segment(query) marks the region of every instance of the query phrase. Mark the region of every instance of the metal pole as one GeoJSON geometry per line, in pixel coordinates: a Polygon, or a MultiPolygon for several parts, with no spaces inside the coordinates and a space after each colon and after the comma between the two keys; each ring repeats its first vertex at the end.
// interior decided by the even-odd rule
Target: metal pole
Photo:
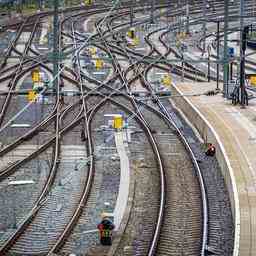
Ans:
{"type": "Polygon", "coordinates": [[[233,62],[231,62],[230,65],[230,80],[233,80],[233,62]]]}
{"type": "Polygon", "coordinates": [[[154,23],[154,14],[155,4],[155,0],[151,0],[151,23],[154,23]]]}
{"type": "MultiPolygon", "coordinates": [[[[220,22],[218,19],[217,24],[217,59],[219,62],[219,56],[220,40],[220,22]]],[[[218,91],[219,87],[219,63],[217,63],[217,80],[216,78],[217,82],[216,88],[218,91]]]]}
{"type": "Polygon", "coordinates": [[[183,59],[184,61],[184,56],[182,51],[182,82],[184,82],[184,62],[183,59]]]}
{"type": "Polygon", "coordinates": [[[206,0],[204,0],[203,5],[204,5],[203,8],[203,15],[204,19],[203,24],[203,51],[205,54],[206,46],[206,4],[207,6],[206,0]]]}
{"type": "Polygon", "coordinates": [[[133,8],[133,2],[132,0],[132,5],[130,7],[130,25],[132,28],[133,24],[133,15],[134,17],[133,8]]]}
{"type": "Polygon", "coordinates": [[[189,7],[188,0],[186,0],[186,34],[189,34],[189,7]]]}
{"type": "Polygon", "coordinates": [[[56,91],[58,87],[58,58],[59,54],[58,43],[59,34],[58,36],[58,10],[59,2],[58,0],[54,0],[54,21],[53,28],[54,32],[53,39],[53,43],[54,47],[53,52],[53,77],[56,77],[53,82],[53,87],[56,91]]]}
{"type": "Polygon", "coordinates": [[[208,52],[208,72],[207,79],[208,77],[208,82],[210,82],[210,55],[208,52]]]}
{"type": "Polygon", "coordinates": [[[249,29],[249,27],[247,26],[243,29],[242,40],[242,52],[240,58],[241,58],[240,67],[240,80],[241,98],[241,104],[242,108],[244,108],[247,101],[246,98],[245,80],[245,56],[247,36],[249,29]]]}
{"type": "MultiPolygon", "coordinates": [[[[240,64],[242,60],[243,50],[242,52],[242,47],[243,41],[242,43],[243,37],[244,21],[243,14],[244,16],[244,0],[240,0],[240,14],[239,12],[240,18],[240,29],[239,40],[240,44],[239,45],[240,49],[239,54],[239,62],[240,64]]],[[[237,73],[237,77],[241,76],[240,75],[240,67],[238,64],[237,73]]]]}
{"type": "Polygon", "coordinates": [[[227,96],[228,90],[228,70],[229,66],[228,51],[228,22],[229,12],[229,8],[228,3],[229,5],[229,0],[225,0],[224,2],[225,6],[224,11],[224,51],[223,62],[224,80],[223,88],[224,98],[228,97],[227,96]]]}

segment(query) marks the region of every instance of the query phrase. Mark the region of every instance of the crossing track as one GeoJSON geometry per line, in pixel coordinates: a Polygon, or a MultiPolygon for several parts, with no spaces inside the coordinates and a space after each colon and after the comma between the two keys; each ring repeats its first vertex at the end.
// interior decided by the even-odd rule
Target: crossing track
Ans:
{"type": "MultiPolygon", "coordinates": [[[[7,153],[14,151],[19,146],[30,141],[50,125],[54,125],[54,133],[45,139],[38,149],[23,159],[13,163],[5,169],[0,172],[0,183],[8,177],[15,174],[21,166],[33,159],[49,148],[53,149],[50,172],[31,210],[24,220],[2,245],[0,252],[4,255],[14,251],[18,252],[31,250],[32,243],[33,225],[43,225],[39,222],[48,215],[43,214],[48,210],[52,200],[49,195],[59,178],[60,160],[63,146],[62,141],[74,127],[82,127],[85,138],[86,155],[89,160],[81,179],[81,186],[73,197],[72,205],[62,223],[57,228],[57,235],[53,236],[49,246],[32,249],[45,255],[60,252],[72,235],[72,233],[82,214],[87,211],[86,207],[90,193],[93,188],[95,172],[95,153],[94,142],[92,138],[92,124],[95,117],[100,110],[107,109],[109,104],[124,112],[126,116],[132,115],[138,127],[143,130],[156,161],[156,175],[159,181],[159,194],[151,194],[155,199],[152,209],[155,225],[145,231],[141,240],[145,239],[147,243],[141,245],[140,251],[149,255],[180,255],[185,240],[189,247],[190,255],[204,255],[208,239],[208,211],[206,190],[199,166],[188,142],[173,120],[171,114],[158,97],[154,95],[153,89],[147,77],[152,68],[157,68],[164,71],[171,71],[179,76],[183,74],[188,80],[206,81],[205,74],[195,66],[185,62],[183,67],[176,64],[169,64],[166,60],[170,54],[174,52],[164,41],[164,37],[169,31],[169,27],[149,32],[144,39],[150,50],[145,54],[141,54],[127,47],[121,35],[123,30],[127,30],[130,25],[129,21],[113,26],[114,21],[129,16],[129,2],[127,6],[123,6],[116,15],[111,13],[105,18],[99,19],[95,24],[95,32],[86,44],[84,35],[76,30],[76,24],[89,17],[100,13],[107,14],[111,7],[94,10],[88,10],[75,13],[76,9],[66,10],[74,13],[64,18],[59,25],[62,31],[59,40],[59,49],[64,52],[68,52],[74,66],[64,68],[63,64],[59,66],[61,70],[53,108],[49,114],[31,129],[11,143],[0,150],[0,156],[4,157],[7,153]],[[108,55],[111,60],[113,74],[105,81],[100,81],[85,73],[81,66],[80,60],[84,49],[89,45],[93,45],[108,55]],[[161,132],[170,134],[182,157],[175,160],[164,155],[164,147],[160,135],[154,133],[157,123],[161,128],[161,132]],[[63,106],[61,93],[68,82],[76,86],[80,97],[73,103],[63,106]],[[136,83],[140,83],[154,101],[147,104],[142,102],[132,94],[136,83]],[[151,38],[155,34],[159,34],[158,40],[164,47],[166,51],[162,53],[151,38]],[[179,233],[173,234],[165,226],[182,227],[179,233]],[[168,244],[175,241],[178,252],[168,251],[168,244]],[[183,161],[184,173],[175,176],[175,172],[183,161]],[[64,46],[62,37],[69,38],[73,42],[68,46],[64,46]],[[178,194],[184,194],[184,201],[177,202],[178,194]],[[126,59],[126,65],[118,61],[119,56],[126,59]],[[98,99],[94,104],[89,103],[92,96],[98,99]],[[178,188],[173,188],[173,184],[179,184],[178,188]],[[85,84],[95,85],[93,89],[85,84]],[[183,232],[187,232],[187,236],[183,237],[183,232]],[[189,218],[189,223],[183,224],[189,218]]],[[[10,79],[9,72],[15,72],[15,77],[10,81],[9,91],[1,112],[1,125],[7,112],[10,98],[21,75],[30,71],[35,67],[39,66],[51,72],[49,65],[49,60],[31,47],[32,42],[36,28],[43,16],[50,14],[44,13],[37,17],[31,34],[25,50],[21,55],[14,45],[22,32],[23,27],[29,19],[22,24],[12,46],[8,48],[6,60],[13,50],[20,55],[20,63],[11,67],[3,65],[0,79],[5,80],[10,79]],[[28,58],[28,50],[37,56],[33,59],[28,58]]],[[[142,21],[134,19],[135,27],[149,21],[149,16],[142,21]]],[[[203,3],[199,2],[192,11],[196,15],[200,14],[199,10],[203,3]]],[[[216,2],[216,12],[222,12],[222,4],[216,2]]],[[[168,11],[165,15],[178,15],[178,11],[168,11]]],[[[143,8],[138,7],[134,13],[140,13],[143,8]]],[[[152,220],[147,219],[149,226],[152,220]]],[[[175,28],[178,24],[171,24],[175,28]]]]}
{"type": "MultiPolygon", "coordinates": [[[[163,236],[163,240],[167,238],[168,240],[168,231],[164,236],[161,229],[163,222],[164,215],[167,220],[166,221],[170,224],[173,216],[169,215],[170,220],[168,222],[168,215],[164,209],[167,209],[169,205],[173,207],[174,204],[166,199],[169,195],[166,191],[166,182],[168,188],[170,184],[167,183],[168,179],[166,179],[166,175],[163,164],[162,157],[160,152],[159,147],[155,138],[151,131],[148,135],[151,141],[156,157],[160,174],[160,190],[159,209],[153,237],[152,236],[151,244],[148,250],[148,255],[155,255],[156,252],[160,234],[163,236]]],[[[115,67],[119,73],[122,83],[126,85],[127,94],[129,94],[130,90],[128,86],[128,82],[126,78],[123,74],[121,67],[115,61],[117,59],[115,55],[111,52],[111,48],[108,46],[108,42],[104,39],[104,44],[108,49],[109,54],[111,55],[111,59],[114,60],[115,67]]],[[[132,95],[130,99],[135,110],[142,119],[147,130],[150,131],[152,130],[149,125],[140,109],[138,104],[135,98],[132,95]]],[[[206,198],[203,182],[201,178],[202,191],[204,202],[205,211],[204,212],[204,219],[207,217],[206,198]]],[[[96,24],[97,29],[99,34],[104,38],[100,27],[96,24]]],[[[170,119],[169,120],[167,116],[167,119],[173,127],[177,128],[170,119]]],[[[206,240],[202,242],[202,247],[205,246],[206,240]]],[[[200,212],[200,208],[197,203],[197,211],[200,212]]],[[[198,168],[195,158],[194,163],[198,168]]],[[[196,227],[200,230],[200,224],[196,227]]],[[[207,234],[204,234],[203,237],[206,238],[207,234]]],[[[207,232],[207,225],[204,230],[207,232]]],[[[195,251],[196,254],[200,253],[199,251],[195,251]]],[[[148,239],[149,234],[146,234],[148,239]]],[[[136,69],[136,63],[134,66],[136,69]]],[[[163,248],[167,248],[164,245],[163,248]]],[[[198,169],[200,175],[199,167],[198,169]]],[[[205,221],[207,224],[207,219],[205,221]]],[[[194,240],[193,244],[196,242],[194,240]]],[[[159,248],[159,253],[161,253],[159,248]]],[[[191,152],[193,157],[192,150],[191,152]]],[[[203,247],[202,251],[204,251],[203,247]]]]}

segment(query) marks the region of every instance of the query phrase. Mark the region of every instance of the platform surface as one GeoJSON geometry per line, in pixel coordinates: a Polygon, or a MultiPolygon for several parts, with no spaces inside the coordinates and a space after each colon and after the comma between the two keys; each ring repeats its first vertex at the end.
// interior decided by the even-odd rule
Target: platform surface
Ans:
{"type": "MultiPolygon", "coordinates": [[[[256,100],[250,101],[249,106],[243,109],[239,106],[233,106],[230,101],[224,100],[221,94],[213,96],[200,96],[196,97],[190,96],[187,97],[190,102],[203,115],[213,128],[218,135],[224,147],[233,170],[238,192],[240,212],[240,233],[239,256],[251,256],[256,255],[256,100]]],[[[180,92],[186,95],[198,93],[203,93],[216,87],[216,83],[184,83],[175,85],[180,91],[180,92]]]]}
{"type": "Polygon", "coordinates": [[[115,133],[115,141],[117,150],[120,160],[120,182],[118,195],[114,211],[114,219],[115,229],[118,230],[121,224],[123,216],[124,216],[128,201],[129,196],[130,174],[130,167],[128,155],[126,151],[124,140],[124,132],[122,131],[118,131],[116,132],[115,133]]]}

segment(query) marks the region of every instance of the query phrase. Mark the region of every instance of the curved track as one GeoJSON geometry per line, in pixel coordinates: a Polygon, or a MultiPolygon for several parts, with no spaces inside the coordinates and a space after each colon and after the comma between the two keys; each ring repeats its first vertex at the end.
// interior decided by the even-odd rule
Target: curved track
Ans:
{"type": "MultiPolygon", "coordinates": [[[[64,10],[65,15],[59,24],[59,50],[69,57],[59,65],[58,86],[52,90],[45,88],[42,93],[49,96],[53,103],[48,112],[16,136],[11,136],[10,141],[1,146],[0,153],[3,164],[0,169],[0,187],[6,187],[8,179],[18,181],[22,169],[50,153],[48,170],[44,177],[40,179],[36,194],[15,217],[18,223],[14,228],[7,228],[0,241],[0,255],[52,255],[52,253],[66,253],[96,250],[98,240],[94,233],[88,238],[87,230],[98,224],[101,209],[94,209],[99,203],[102,186],[114,205],[116,191],[109,192],[101,178],[104,172],[99,165],[98,148],[106,144],[96,130],[105,125],[104,115],[110,112],[123,114],[141,134],[141,145],[132,142],[129,147],[132,153],[138,146],[142,159],[148,159],[148,163],[142,165],[140,172],[135,174],[137,184],[134,193],[134,201],[128,222],[123,231],[124,236],[120,240],[113,254],[121,256],[126,244],[133,244],[132,255],[206,255],[207,246],[212,239],[212,226],[208,226],[209,218],[212,223],[215,217],[208,203],[217,201],[218,195],[212,196],[211,189],[207,187],[194,149],[174,117],[175,113],[174,109],[157,95],[151,78],[156,70],[166,73],[171,71],[175,78],[183,77],[188,81],[206,82],[209,77],[195,64],[184,61],[176,48],[168,45],[168,38],[172,32],[178,30],[179,25],[174,19],[168,24],[144,33],[138,46],[130,47],[127,42],[126,33],[130,26],[130,3],[119,8],[115,6],[101,7],[97,6],[64,10]],[[69,172],[65,161],[67,150],[72,150],[72,146],[81,149],[80,154],[84,163],[80,169],[76,161],[71,159],[73,168],[80,172],[69,172]],[[22,147],[36,145],[19,159],[9,157],[16,154],[22,147]],[[98,74],[93,62],[100,58],[104,60],[103,76],[98,74]],[[136,96],[137,87],[144,91],[146,99],[136,96]],[[139,206],[143,212],[148,207],[148,215],[140,215],[137,210],[139,206]],[[95,56],[90,56],[89,51],[94,47],[97,51],[95,56]],[[144,183],[142,173],[147,176],[149,183],[144,183]],[[173,57],[177,58],[177,62],[172,63],[168,61],[173,57]],[[125,240],[126,232],[131,232],[129,239],[125,240]],[[141,44],[144,48],[142,54],[138,50],[141,44]],[[73,97],[67,95],[71,88],[73,97]],[[46,136],[40,137],[43,131],[46,136]],[[82,234],[78,240],[77,234],[82,234]],[[56,211],[60,214],[51,214],[56,211]],[[147,167],[151,170],[148,174],[147,167]]],[[[7,50],[0,72],[0,80],[6,84],[7,94],[2,101],[0,119],[0,133],[5,134],[24,113],[14,112],[10,117],[12,102],[16,102],[14,91],[20,96],[22,79],[27,79],[34,68],[39,67],[52,79],[52,68],[49,57],[35,46],[34,39],[39,23],[45,23],[50,13],[45,12],[26,19],[20,26],[12,43],[7,50]],[[24,49],[21,54],[17,44],[26,26],[32,19],[34,23],[24,49]],[[20,62],[12,65],[7,60],[14,54],[20,62]]],[[[164,3],[156,6],[155,19],[159,21],[183,14],[182,6],[175,9],[164,3]]],[[[142,1],[134,8],[133,26],[139,28],[150,21],[150,13],[143,14],[146,4],[142,1]]],[[[196,0],[191,8],[192,24],[200,24],[202,3],[196,0]]],[[[223,14],[223,5],[221,1],[215,1],[215,10],[207,15],[210,17],[223,14]]],[[[117,181],[112,183],[113,189],[119,186],[117,181]]],[[[121,175],[118,166],[115,175],[121,175]]],[[[31,110],[33,103],[26,105],[31,110]]],[[[110,146],[114,143],[110,137],[110,146]]],[[[131,137],[136,139],[137,134],[131,137]]]]}

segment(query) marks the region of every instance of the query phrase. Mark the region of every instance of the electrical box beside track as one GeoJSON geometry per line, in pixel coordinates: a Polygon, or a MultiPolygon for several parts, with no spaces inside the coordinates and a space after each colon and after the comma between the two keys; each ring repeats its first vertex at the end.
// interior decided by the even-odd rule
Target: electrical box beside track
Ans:
{"type": "Polygon", "coordinates": [[[134,28],[130,28],[127,33],[127,36],[132,39],[136,38],[135,37],[135,29],[134,28]]]}
{"type": "Polygon", "coordinates": [[[85,2],[85,5],[92,5],[93,4],[93,0],[85,0],[84,4],[85,2]]]}
{"type": "Polygon", "coordinates": [[[102,69],[104,64],[103,60],[99,59],[96,59],[95,62],[95,67],[97,70],[102,69]]]}
{"type": "Polygon", "coordinates": [[[35,91],[31,90],[28,92],[27,98],[29,102],[33,102],[36,98],[37,97],[37,93],[35,91]]]}
{"type": "Polygon", "coordinates": [[[249,74],[251,75],[246,75],[247,79],[249,80],[249,84],[254,87],[256,86],[256,74],[249,74]]]}
{"type": "Polygon", "coordinates": [[[117,129],[122,129],[123,127],[123,119],[122,115],[116,115],[114,118],[114,128],[117,129]]]}
{"type": "Polygon", "coordinates": [[[38,68],[34,69],[31,73],[32,77],[32,81],[35,82],[39,82],[40,80],[40,73],[38,68]]]}
{"type": "Polygon", "coordinates": [[[163,86],[164,85],[168,87],[171,86],[172,80],[170,75],[164,75],[162,79],[163,86]]]}

